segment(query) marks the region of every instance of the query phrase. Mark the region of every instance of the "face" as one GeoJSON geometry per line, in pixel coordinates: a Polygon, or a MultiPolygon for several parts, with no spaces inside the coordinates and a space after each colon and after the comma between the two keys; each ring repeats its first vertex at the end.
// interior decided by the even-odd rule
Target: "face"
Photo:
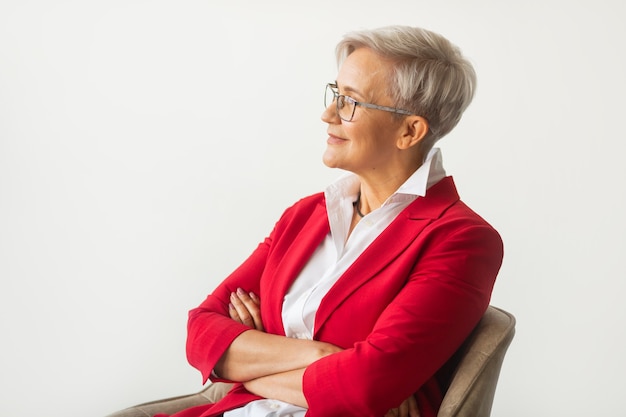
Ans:
{"type": "MultiPolygon", "coordinates": [[[[338,118],[334,102],[322,113],[322,120],[328,124],[328,132],[327,147],[323,155],[323,160],[326,165],[333,168],[339,168],[353,172],[358,175],[384,174],[396,166],[396,159],[399,155],[399,150],[396,144],[402,128],[402,120],[389,112],[357,106],[351,122],[346,122],[338,118]]],[[[395,105],[386,93],[386,76],[392,68],[392,64],[386,61],[367,48],[358,48],[346,58],[340,69],[336,79],[339,92],[359,101],[389,106],[395,105]]]]}

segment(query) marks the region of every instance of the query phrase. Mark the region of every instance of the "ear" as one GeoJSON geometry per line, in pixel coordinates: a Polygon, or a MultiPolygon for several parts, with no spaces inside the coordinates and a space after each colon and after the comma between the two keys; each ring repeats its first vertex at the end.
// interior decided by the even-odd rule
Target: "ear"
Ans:
{"type": "Polygon", "coordinates": [[[402,124],[401,135],[397,142],[398,149],[407,149],[418,144],[427,134],[429,130],[429,126],[428,122],[423,116],[411,115],[406,117],[402,124]]]}

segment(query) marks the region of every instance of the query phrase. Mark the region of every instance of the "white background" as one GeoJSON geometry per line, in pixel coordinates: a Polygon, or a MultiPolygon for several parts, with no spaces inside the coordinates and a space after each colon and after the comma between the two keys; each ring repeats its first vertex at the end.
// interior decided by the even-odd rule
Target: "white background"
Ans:
{"type": "Polygon", "coordinates": [[[101,416],[136,403],[200,390],[200,375],[186,363],[184,346],[187,311],[199,304],[215,285],[243,260],[272,227],[283,209],[302,196],[321,190],[341,174],[322,165],[326,126],[320,121],[324,84],[335,78],[334,45],[349,30],[395,24],[417,25],[440,32],[459,45],[475,66],[480,80],[477,95],[457,129],[440,143],[448,172],[454,175],[463,199],[497,228],[504,238],[507,253],[491,302],[517,315],[517,334],[504,363],[493,410],[493,416],[615,416],[623,414],[626,320],[625,294],[626,206],[623,121],[626,116],[625,7],[621,0],[571,1],[409,1],[317,0],[305,3],[272,1],[0,0],[0,415],[101,416]]]}

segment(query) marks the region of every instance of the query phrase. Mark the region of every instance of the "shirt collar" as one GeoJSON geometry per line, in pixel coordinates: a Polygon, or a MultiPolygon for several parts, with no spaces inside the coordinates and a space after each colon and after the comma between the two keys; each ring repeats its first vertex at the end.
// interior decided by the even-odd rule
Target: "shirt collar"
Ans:
{"type": "Polygon", "coordinates": [[[432,148],[429,152],[424,162],[399,188],[395,194],[405,194],[419,196],[425,196],[427,189],[445,177],[446,173],[443,167],[441,151],[439,148],[432,148]]]}
{"type": "MultiPolygon", "coordinates": [[[[443,166],[441,151],[438,147],[430,150],[423,163],[398,189],[382,206],[399,199],[404,199],[408,197],[412,199],[426,195],[426,190],[446,176],[443,166]]],[[[325,193],[327,207],[330,208],[338,204],[340,200],[347,199],[354,202],[357,198],[360,187],[360,182],[356,174],[348,173],[337,180],[326,188],[325,193]]]]}

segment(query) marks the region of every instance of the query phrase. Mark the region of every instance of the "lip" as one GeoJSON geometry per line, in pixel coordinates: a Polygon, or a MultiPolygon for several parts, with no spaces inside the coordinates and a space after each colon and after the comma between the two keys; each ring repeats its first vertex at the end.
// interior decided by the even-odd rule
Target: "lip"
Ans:
{"type": "Polygon", "coordinates": [[[328,133],[328,137],[327,142],[329,144],[339,144],[343,143],[347,141],[348,140],[334,135],[330,133],[328,133]]]}

